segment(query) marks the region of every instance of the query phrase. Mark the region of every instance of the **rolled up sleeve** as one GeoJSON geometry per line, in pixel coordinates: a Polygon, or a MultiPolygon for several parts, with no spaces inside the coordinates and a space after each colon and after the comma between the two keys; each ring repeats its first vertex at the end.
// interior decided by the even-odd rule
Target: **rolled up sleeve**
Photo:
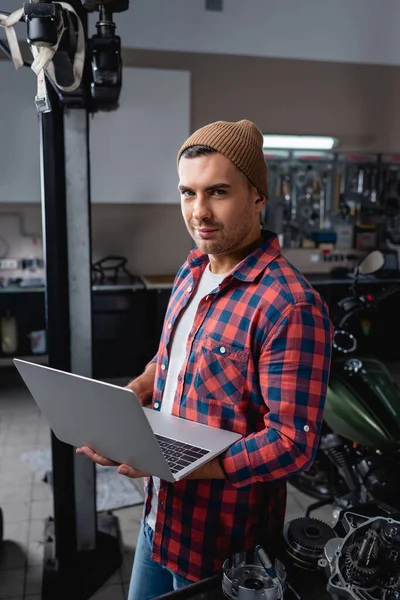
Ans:
{"type": "Polygon", "coordinates": [[[326,308],[322,305],[303,303],[289,306],[268,337],[261,352],[258,365],[259,379],[262,396],[268,410],[264,418],[265,428],[261,431],[245,437],[233,445],[221,458],[221,464],[229,481],[237,488],[261,481],[265,482],[286,477],[298,471],[305,470],[312,464],[319,441],[329,377],[333,328],[326,308]]]}

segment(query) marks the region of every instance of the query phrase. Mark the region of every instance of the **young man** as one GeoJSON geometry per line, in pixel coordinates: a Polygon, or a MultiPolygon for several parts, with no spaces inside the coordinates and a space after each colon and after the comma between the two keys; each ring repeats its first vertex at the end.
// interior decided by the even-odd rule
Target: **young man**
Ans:
{"type": "MultiPolygon", "coordinates": [[[[185,142],[178,155],[179,185],[184,223],[197,246],[177,274],[166,316],[158,353],[142,375],[130,384],[144,405],[151,401],[153,409],[243,434],[242,438],[220,457],[203,466],[185,480],[172,484],[149,477],[142,526],[136,552],[128,600],[148,600],[221,571],[223,560],[238,551],[249,549],[282,531],[286,498],[285,477],[311,466],[319,440],[330,365],[332,328],[325,304],[303,276],[282,256],[276,235],[260,231],[260,215],[268,196],[267,171],[262,148],[262,134],[253,123],[245,120],[236,123],[216,122],[197,131],[185,142]]],[[[89,449],[79,449],[101,465],[113,464],[89,449]]],[[[118,471],[132,478],[146,475],[122,464],[118,471]]]]}

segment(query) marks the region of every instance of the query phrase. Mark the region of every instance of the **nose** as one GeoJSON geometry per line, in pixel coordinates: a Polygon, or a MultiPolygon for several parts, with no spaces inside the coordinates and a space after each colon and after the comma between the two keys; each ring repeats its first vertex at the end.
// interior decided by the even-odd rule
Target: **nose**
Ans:
{"type": "Polygon", "coordinates": [[[212,216],[211,208],[206,196],[200,193],[196,197],[193,207],[193,211],[192,215],[194,220],[200,223],[205,220],[210,220],[212,216]]]}

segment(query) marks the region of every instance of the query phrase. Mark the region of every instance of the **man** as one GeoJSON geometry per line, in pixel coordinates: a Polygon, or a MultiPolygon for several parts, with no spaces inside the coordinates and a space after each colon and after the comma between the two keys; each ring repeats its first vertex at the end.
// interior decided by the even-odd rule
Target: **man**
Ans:
{"type": "MultiPolygon", "coordinates": [[[[311,466],[319,440],[330,365],[332,329],[326,306],[318,294],[294,267],[282,256],[276,235],[260,231],[260,215],[268,196],[267,171],[262,148],[262,134],[253,123],[245,120],[236,123],[216,122],[195,132],[182,147],[178,155],[179,187],[185,224],[197,246],[177,274],[166,316],[158,353],[142,375],[129,384],[144,405],[152,400],[152,407],[187,419],[241,433],[243,437],[221,456],[204,465],[185,480],[172,484],[148,477],[144,517],[136,551],[128,600],[148,600],[221,571],[223,560],[236,552],[252,548],[283,530],[286,497],[285,477],[311,466]]],[[[88,448],[79,449],[101,465],[113,464],[88,448]]],[[[146,475],[124,465],[117,469],[132,478],[146,475]]]]}

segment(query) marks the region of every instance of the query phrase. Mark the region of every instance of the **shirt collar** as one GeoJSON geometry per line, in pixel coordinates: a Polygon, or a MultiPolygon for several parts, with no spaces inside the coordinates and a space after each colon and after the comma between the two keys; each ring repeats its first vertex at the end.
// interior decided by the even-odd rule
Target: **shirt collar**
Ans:
{"type": "MultiPolygon", "coordinates": [[[[262,230],[263,243],[255,250],[238,264],[232,273],[232,276],[242,281],[252,282],[261,272],[265,270],[267,266],[281,254],[280,245],[276,234],[266,230],[262,230]]],[[[188,260],[190,269],[204,265],[208,262],[208,256],[196,248],[189,255],[188,260]]]]}

